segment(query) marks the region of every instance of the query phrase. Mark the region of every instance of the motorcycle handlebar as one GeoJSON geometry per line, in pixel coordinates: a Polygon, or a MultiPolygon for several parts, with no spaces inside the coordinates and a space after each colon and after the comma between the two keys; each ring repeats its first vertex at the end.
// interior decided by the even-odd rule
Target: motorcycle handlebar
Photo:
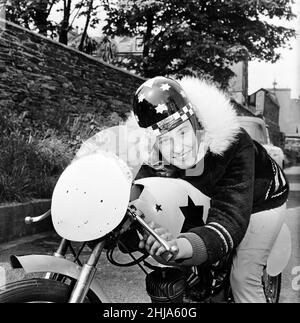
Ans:
{"type": "MultiPolygon", "coordinates": [[[[133,219],[140,223],[141,226],[159,242],[166,250],[167,251],[160,256],[167,262],[171,260],[177,253],[178,252],[178,248],[174,246],[170,246],[167,241],[166,241],[162,238],[144,221],[142,217],[143,213],[141,211],[128,209],[128,213],[133,217],[133,219]]],[[[51,215],[51,209],[48,210],[48,211],[41,215],[36,217],[31,217],[29,216],[25,218],[25,223],[27,224],[36,223],[41,221],[45,219],[49,216],[51,215]]]]}
{"type": "Polygon", "coordinates": [[[29,216],[25,218],[25,223],[28,224],[39,222],[45,219],[49,216],[51,215],[51,210],[49,209],[48,211],[41,215],[40,216],[32,217],[29,216]]]}

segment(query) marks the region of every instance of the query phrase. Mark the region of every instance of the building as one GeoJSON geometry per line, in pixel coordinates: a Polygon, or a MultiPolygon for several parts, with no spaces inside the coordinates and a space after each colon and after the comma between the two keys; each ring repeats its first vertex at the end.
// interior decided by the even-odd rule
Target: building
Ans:
{"type": "Polygon", "coordinates": [[[267,89],[262,88],[257,91],[249,96],[248,101],[250,106],[255,110],[255,114],[263,118],[265,122],[269,129],[270,140],[274,145],[283,147],[284,143],[284,133],[283,133],[279,123],[280,108],[280,104],[275,94],[271,91],[267,89]]]}
{"type": "Polygon", "coordinates": [[[279,120],[279,124],[281,131],[288,135],[300,135],[300,98],[296,99],[291,99],[291,89],[287,88],[277,88],[273,87],[275,88],[268,90],[275,94],[280,106],[279,120]]]}
{"type": "Polygon", "coordinates": [[[292,117],[290,125],[290,131],[286,134],[295,134],[300,135],[300,97],[297,99],[291,99],[291,113],[292,117]]]}
{"type": "Polygon", "coordinates": [[[121,57],[131,55],[137,56],[138,55],[142,55],[143,51],[143,37],[141,36],[132,37],[128,37],[124,36],[126,37],[114,37],[114,42],[116,43],[117,49],[117,57],[121,57]]]}

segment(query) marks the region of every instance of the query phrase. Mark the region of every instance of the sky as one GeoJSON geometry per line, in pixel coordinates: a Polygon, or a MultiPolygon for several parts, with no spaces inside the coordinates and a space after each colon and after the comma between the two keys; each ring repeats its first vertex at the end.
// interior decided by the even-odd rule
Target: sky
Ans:
{"type": "MultiPolygon", "coordinates": [[[[249,80],[249,95],[261,88],[273,88],[273,82],[277,83],[276,88],[289,88],[293,91],[291,93],[293,98],[299,98],[300,94],[300,0],[295,0],[293,7],[293,11],[297,16],[297,18],[290,22],[278,19],[268,20],[268,22],[277,25],[281,25],[287,27],[297,29],[297,38],[290,40],[290,43],[292,50],[282,48],[277,51],[281,54],[281,58],[274,64],[256,61],[249,61],[248,82],[249,80]]],[[[99,36],[101,33],[101,29],[104,22],[104,15],[101,15],[102,22],[96,29],[89,28],[88,32],[90,36],[99,36]]],[[[85,20],[85,18],[75,20],[74,26],[79,26],[79,28],[83,28],[85,20]]],[[[52,19],[57,21],[61,20],[61,14],[53,10],[52,19]]],[[[100,0],[95,0],[96,4],[100,0]]]]}
{"type": "Polygon", "coordinates": [[[248,78],[249,82],[249,95],[261,88],[273,88],[274,80],[277,83],[276,88],[291,88],[292,92],[292,98],[298,98],[300,95],[300,1],[296,0],[293,6],[293,11],[298,17],[291,22],[281,21],[279,19],[271,21],[272,23],[296,29],[298,38],[290,40],[292,50],[286,49],[281,49],[278,51],[282,56],[280,60],[273,64],[264,62],[252,61],[249,64],[249,74],[248,78]]]}

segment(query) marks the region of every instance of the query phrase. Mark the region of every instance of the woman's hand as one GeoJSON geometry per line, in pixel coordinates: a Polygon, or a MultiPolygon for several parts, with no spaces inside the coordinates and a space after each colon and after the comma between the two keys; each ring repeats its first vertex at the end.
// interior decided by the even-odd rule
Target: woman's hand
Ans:
{"type": "MultiPolygon", "coordinates": [[[[183,259],[187,259],[193,256],[193,248],[189,240],[183,237],[178,238],[174,238],[172,234],[166,229],[153,222],[147,224],[163,239],[169,244],[170,248],[174,251],[176,250],[171,260],[183,259]]],[[[140,241],[139,246],[141,249],[145,248],[150,255],[155,256],[160,256],[167,251],[153,236],[148,234],[146,231],[144,234],[143,240],[140,241]]]]}
{"type": "MultiPolygon", "coordinates": [[[[144,235],[143,240],[140,241],[139,245],[140,249],[145,248],[151,256],[160,256],[167,251],[164,246],[163,246],[151,235],[150,235],[146,232],[144,235]]],[[[147,224],[160,236],[160,237],[166,241],[172,250],[176,250],[177,251],[174,256],[174,258],[176,258],[178,251],[177,239],[173,237],[172,233],[171,233],[166,229],[156,224],[153,221],[147,224]]]]}

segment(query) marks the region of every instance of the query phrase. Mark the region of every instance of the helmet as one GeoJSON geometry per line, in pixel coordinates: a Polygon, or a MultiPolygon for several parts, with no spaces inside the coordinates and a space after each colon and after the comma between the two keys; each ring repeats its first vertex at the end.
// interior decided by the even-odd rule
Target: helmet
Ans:
{"type": "MultiPolygon", "coordinates": [[[[139,87],[135,93],[133,103],[133,112],[140,127],[145,128],[149,128],[153,133],[155,137],[161,136],[179,126],[188,119],[191,124],[199,143],[201,141],[199,137],[200,132],[197,130],[202,130],[203,128],[196,116],[192,105],[180,84],[176,81],[166,77],[159,76],[148,80],[139,87]]],[[[167,177],[172,173],[170,171],[178,170],[175,166],[171,165],[167,167],[157,145],[155,145],[148,163],[151,167],[165,171],[168,167],[167,177]]]]}
{"type": "Polygon", "coordinates": [[[195,131],[201,126],[195,116],[192,104],[188,99],[183,89],[177,81],[166,77],[159,76],[148,80],[141,85],[137,90],[134,96],[133,105],[133,111],[138,123],[140,127],[145,128],[151,127],[157,137],[175,128],[187,120],[191,122],[195,131]]]}

